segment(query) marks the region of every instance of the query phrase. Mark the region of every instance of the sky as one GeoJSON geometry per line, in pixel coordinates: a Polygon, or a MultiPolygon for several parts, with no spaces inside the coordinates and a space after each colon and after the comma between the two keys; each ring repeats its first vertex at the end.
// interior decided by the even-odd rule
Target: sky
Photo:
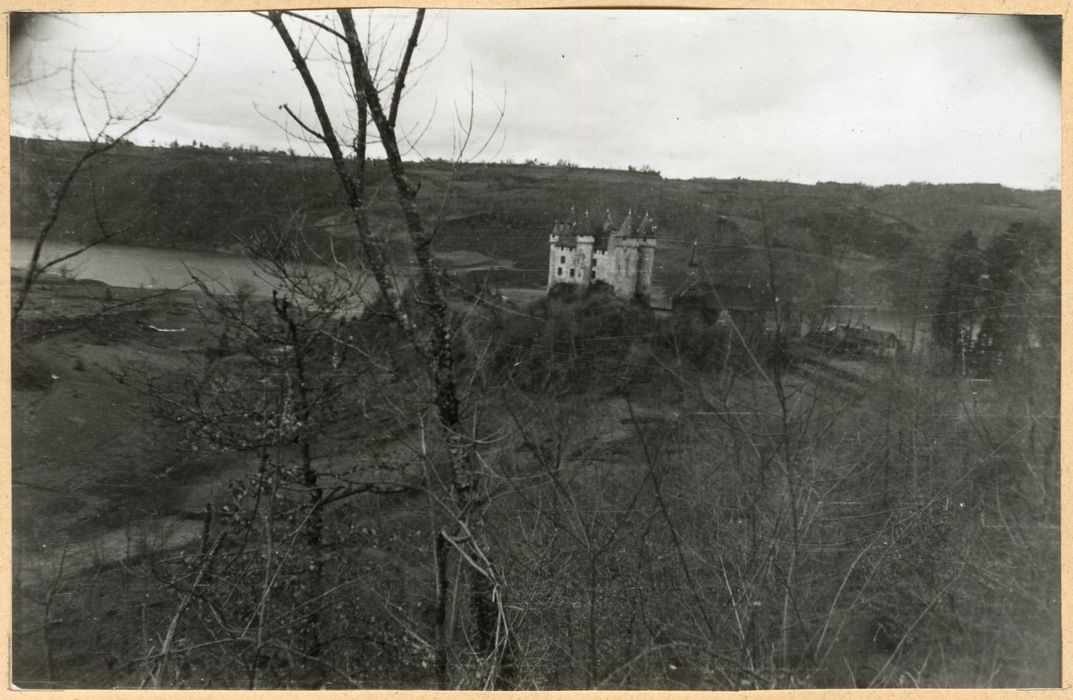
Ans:
{"type": "MultiPolygon", "coordinates": [[[[703,177],[897,184],[912,182],[994,182],[1037,190],[1060,186],[1060,85],[1052,67],[1013,18],[1003,16],[814,11],[632,10],[429,10],[415,62],[418,66],[400,108],[399,126],[414,140],[407,157],[456,158],[466,130],[471,134],[462,157],[480,160],[565,160],[582,166],[649,167],[675,178],[703,177]]],[[[113,112],[143,110],[197,53],[194,71],[157,118],[132,139],[139,143],[222,143],[318,153],[279,107],[284,104],[312,122],[311,105],[279,39],[267,21],[251,14],[164,13],[156,14],[66,15],[37,21],[12,53],[12,133],[75,139],[84,134],[71,98],[69,67],[74,55],[80,107],[93,128],[105,120],[104,93],[113,112]]],[[[388,78],[409,28],[412,11],[380,10],[360,15],[361,25],[388,78]]],[[[293,21],[343,130],[347,104],[338,66],[323,49],[331,37],[293,21]]]]}

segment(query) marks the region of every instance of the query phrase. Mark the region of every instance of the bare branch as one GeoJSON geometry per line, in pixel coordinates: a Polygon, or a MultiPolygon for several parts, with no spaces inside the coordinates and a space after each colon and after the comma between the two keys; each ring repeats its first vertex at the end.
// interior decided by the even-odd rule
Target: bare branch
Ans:
{"type": "MultiPolygon", "coordinates": [[[[280,14],[294,18],[323,30],[331,34],[341,41],[346,41],[346,37],[341,33],[332,27],[299,12],[289,11],[282,11],[280,14]]],[[[268,18],[266,14],[257,12],[256,15],[268,18]]]]}
{"type": "Polygon", "coordinates": [[[321,141],[325,141],[325,136],[319,132],[318,132],[304,122],[292,111],[288,105],[284,104],[279,106],[282,109],[304,130],[321,141]]]}
{"type": "MultiPolygon", "coordinates": [[[[138,129],[154,119],[191,74],[197,62],[196,51],[189,65],[176,79],[170,88],[145,112],[127,128],[113,138],[105,138],[107,129],[114,123],[109,106],[109,118],[95,137],[90,136],[90,144],[70,169],[52,195],[50,209],[38,231],[26,274],[12,308],[12,324],[16,321],[36,280],[42,272],[40,258],[43,248],[57,221],[71,189],[79,174],[91,160],[109,151],[138,129]]],[[[73,55],[71,67],[72,80],[71,87],[80,117],[88,135],[90,131],[81,109],[78,105],[75,78],[75,58],[73,55]]]]}
{"type": "MultiPolygon", "coordinates": [[[[414,324],[402,306],[400,295],[389,272],[389,265],[385,254],[386,242],[373,232],[369,226],[362,189],[348,169],[319,88],[309,69],[308,64],[283,21],[283,13],[274,10],[267,15],[288,51],[305,85],[322,128],[324,138],[356,225],[363,248],[382,294],[387,301],[396,319],[420,354],[425,352],[414,324]]],[[[348,36],[353,33],[353,21],[349,14],[340,10],[340,15],[350,18],[349,25],[344,21],[348,36]]],[[[348,42],[353,61],[355,52],[360,55],[360,44],[355,50],[356,34],[352,43],[348,42]]]]}
{"type": "Polygon", "coordinates": [[[388,120],[388,124],[391,128],[395,127],[399,105],[413,53],[417,45],[426,9],[420,8],[417,12],[411,32],[407,42],[402,61],[395,79],[388,120]]]}

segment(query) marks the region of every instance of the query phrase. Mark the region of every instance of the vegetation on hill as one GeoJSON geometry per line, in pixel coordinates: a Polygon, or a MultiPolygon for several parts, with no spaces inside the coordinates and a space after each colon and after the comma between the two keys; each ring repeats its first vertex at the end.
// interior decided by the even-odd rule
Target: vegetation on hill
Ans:
{"type": "MultiPolygon", "coordinates": [[[[1037,221],[1056,229],[1059,215],[1058,192],[1017,190],[987,184],[883,186],[825,183],[811,185],[743,180],[672,180],[650,172],[578,168],[568,165],[473,163],[456,168],[443,160],[408,164],[413,180],[420,185],[419,202],[432,215],[444,207],[436,232],[436,252],[469,251],[513,265],[488,273],[501,286],[542,286],[546,279],[546,238],[554,221],[576,212],[609,210],[618,217],[631,208],[651,213],[660,226],[655,284],[673,289],[685,273],[694,240],[707,274],[719,278],[762,278],[765,263],[761,204],[765,207],[773,244],[790,267],[800,266],[800,278],[817,273],[839,281],[856,303],[890,304],[896,302],[899,275],[914,273],[903,285],[938,289],[934,279],[923,278],[918,259],[938,260],[949,240],[969,229],[986,242],[1016,222],[1037,221]]],[[[103,157],[79,183],[57,226],[60,239],[83,240],[95,231],[93,202],[127,243],[195,250],[237,251],[251,236],[301,223],[312,246],[321,252],[353,244],[329,160],[269,152],[199,146],[144,147],[121,144],[103,157]]],[[[17,139],[12,139],[12,230],[14,236],[29,236],[46,207],[48,185],[56,181],[79,151],[79,143],[17,139]]],[[[404,230],[390,196],[379,194],[369,205],[370,222],[389,236],[397,258],[407,259],[404,230]]],[[[389,192],[389,174],[384,161],[368,162],[369,193],[389,192]]]]}

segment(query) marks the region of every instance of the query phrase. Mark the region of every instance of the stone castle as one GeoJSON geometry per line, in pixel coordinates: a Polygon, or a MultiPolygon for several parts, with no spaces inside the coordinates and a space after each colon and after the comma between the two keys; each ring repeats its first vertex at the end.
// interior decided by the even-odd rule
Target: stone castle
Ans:
{"type": "Polygon", "coordinates": [[[556,223],[550,236],[548,289],[559,283],[572,284],[587,288],[597,281],[611,286],[617,296],[647,298],[651,295],[655,247],[655,224],[646,213],[638,222],[630,211],[617,227],[608,211],[602,223],[592,222],[586,214],[579,223],[573,215],[568,223],[556,223]]]}

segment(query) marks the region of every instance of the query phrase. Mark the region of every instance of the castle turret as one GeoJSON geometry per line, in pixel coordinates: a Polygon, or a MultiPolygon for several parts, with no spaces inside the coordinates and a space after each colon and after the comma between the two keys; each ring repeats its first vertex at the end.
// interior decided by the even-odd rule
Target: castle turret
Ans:
{"type": "Polygon", "coordinates": [[[612,251],[616,248],[618,241],[618,232],[614,225],[610,210],[606,210],[605,218],[601,227],[602,231],[602,238],[607,242],[605,243],[607,251],[612,251]]]}
{"type": "Polygon", "coordinates": [[[557,278],[556,272],[561,249],[560,245],[562,230],[562,223],[556,222],[549,237],[549,273],[547,286],[549,290],[556,282],[557,278]]]}
{"type": "Polygon", "coordinates": [[[604,221],[603,226],[605,233],[611,233],[614,229],[614,225],[610,209],[606,209],[605,212],[605,217],[604,221]]]}
{"type": "Polygon", "coordinates": [[[642,239],[654,237],[656,227],[654,221],[646,211],[637,227],[634,235],[642,239]]]}
{"type": "Polygon", "coordinates": [[[631,208],[627,213],[620,226],[616,235],[622,238],[626,238],[633,237],[633,214],[631,208]]]}
{"type": "Polygon", "coordinates": [[[637,273],[640,265],[639,240],[632,237],[620,239],[615,251],[616,271],[614,286],[617,295],[627,297],[633,296],[637,288],[637,273]]]}
{"type": "Polygon", "coordinates": [[[595,237],[591,235],[579,233],[576,238],[576,254],[575,263],[577,270],[577,280],[580,285],[584,287],[588,287],[591,281],[593,266],[593,252],[595,241],[595,237]]]}
{"type": "Polygon", "coordinates": [[[655,237],[656,227],[654,221],[646,211],[634,234],[639,239],[639,267],[637,275],[637,294],[647,298],[651,290],[654,267],[654,256],[656,245],[655,237]]]}
{"type": "Polygon", "coordinates": [[[637,284],[636,293],[641,296],[646,298],[650,295],[652,283],[652,279],[654,267],[654,255],[656,245],[654,239],[648,238],[641,239],[638,247],[639,253],[639,268],[637,272],[637,284]]]}

